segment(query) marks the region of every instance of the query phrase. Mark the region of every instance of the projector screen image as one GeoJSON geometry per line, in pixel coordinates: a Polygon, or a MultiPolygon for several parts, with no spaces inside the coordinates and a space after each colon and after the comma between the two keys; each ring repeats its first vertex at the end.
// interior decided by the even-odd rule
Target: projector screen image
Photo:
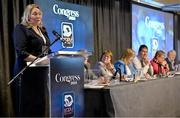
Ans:
{"type": "Polygon", "coordinates": [[[53,34],[52,32],[53,30],[60,34],[64,41],[63,42],[59,40],[55,44],[51,46],[51,50],[54,52],[62,50],[65,51],[76,51],[82,49],[87,49],[87,51],[92,52],[94,48],[93,45],[93,29],[92,12],[92,8],[85,6],[75,4],[67,3],[56,0],[35,0],[35,3],[39,5],[43,12],[43,23],[47,30],[51,43],[56,38],[53,34]]]}
{"type": "Polygon", "coordinates": [[[172,49],[173,49],[173,34],[174,36],[173,29],[173,14],[164,12],[158,10],[152,9],[137,5],[133,4],[132,5],[132,47],[136,54],[138,53],[139,46],[143,44],[147,45],[148,47],[148,56],[151,60],[153,57],[157,50],[162,50],[166,52],[172,49]]]}

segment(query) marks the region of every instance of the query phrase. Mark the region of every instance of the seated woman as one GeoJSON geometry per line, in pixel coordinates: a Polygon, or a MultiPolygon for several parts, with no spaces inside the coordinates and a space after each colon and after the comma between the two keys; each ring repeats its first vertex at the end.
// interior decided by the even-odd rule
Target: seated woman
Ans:
{"type": "Polygon", "coordinates": [[[154,71],[154,74],[162,75],[166,75],[169,70],[169,68],[167,63],[165,59],[165,52],[161,50],[158,50],[155,55],[153,59],[150,61],[154,71]]]}
{"type": "Polygon", "coordinates": [[[91,68],[91,65],[89,61],[89,55],[90,55],[87,50],[83,49],[79,50],[80,53],[81,51],[83,58],[84,56],[84,83],[89,83],[93,81],[91,80],[98,80],[94,82],[96,82],[96,84],[99,84],[106,83],[107,80],[103,78],[105,77],[99,76],[99,77],[95,74],[91,68]]]}
{"type": "MultiPolygon", "coordinates": [[[[114,77],[116,70],[114,67],[114,65],[112,63],[112,57],[113,55],[111,51],[109,50],[105,50],[102,54],[100,60],[96,66],[95,68],[99,71],[97,72],[99,76],[103,76],[105,78],[110,81],[113,77],[114,79],[114,77]]],[[[118,73],[117,76],[118,78],[118,73]]]]}
{"type": "MultiPolygon", "coordinates": [[[[129,48],[125,50],[122,54],[120,58],[121,59],[117,61],[114,65],[117,70],[119,68],[121,72],[122,75],[125,76],[130,76],[134,74],[133,71],[134,70],[136,69],[133,68],[132,61],[133,60],[135,56],[135,52],[131,49],[129,48]]],[[[125,77],[124,79],[126,79],[125,77]]]]}

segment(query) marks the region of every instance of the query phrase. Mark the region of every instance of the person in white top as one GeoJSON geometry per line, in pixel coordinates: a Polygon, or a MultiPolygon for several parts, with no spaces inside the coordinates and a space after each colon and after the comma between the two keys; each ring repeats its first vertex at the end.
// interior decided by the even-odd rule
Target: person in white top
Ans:
{"type": "Polygon", "coordinates": [[[148,58],[148,47],[145,45],[141,45],[138,52],[138,55],[133,59],[133,63],[136,69],[141,71],[142,72],[142,76],[146,77],[147,79],[151,77],[150,76],[154,75],[153,74],[153,68],[151,64],[149,59],[148,58]]]}
{"type": "Polygon", "coordinates": [[[115,69],[113,64],[112,63],[112,57],[113,55],[111,51],[109,50],[105,50],[102,54],[100,60],[96,65],[95,67],[98,71],[98,75],[101,76],[102,76],[107,79],[110,80],[114,78],[114,74],[118,79],[119,75],[120,74],[115,75],[116,69],[115,69]]]}

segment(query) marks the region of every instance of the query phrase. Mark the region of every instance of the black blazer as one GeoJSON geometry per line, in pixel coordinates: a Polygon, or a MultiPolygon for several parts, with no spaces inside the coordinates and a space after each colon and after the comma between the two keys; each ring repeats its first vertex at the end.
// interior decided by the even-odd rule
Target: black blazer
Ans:
{"type": "MultiPolygon", "coordinates": [[[[17,24],[14,30],[14,36],[13,34],[15,48],[17,56],[15,65],[14,70],[14,71],[15,76],[20,70],[26,66],[26,61],[24,59],[28,57],[31,54],[35,56],[37,56],[41,54],[42,52],[42,46],[48,46],[50,45],[50,41],[49,39],[46,31],[44,27],[42,30],[42,28],[40,29],[43,34],[44,35],[46,40],[46,44],[44,44],[44,42],[42,38],[37,34],[36,33],[32,28],[28,28],[25,26],[21,24],[17,24]]],[[[49,52],[50,54],[50,49],[49,52]]]]}
{"type": "Polygon", "coordinates": [[[169,67],[170,71],[174,71],[174,64],[171,63],[167,57],[166,59],[165,59],[169,67]]]}

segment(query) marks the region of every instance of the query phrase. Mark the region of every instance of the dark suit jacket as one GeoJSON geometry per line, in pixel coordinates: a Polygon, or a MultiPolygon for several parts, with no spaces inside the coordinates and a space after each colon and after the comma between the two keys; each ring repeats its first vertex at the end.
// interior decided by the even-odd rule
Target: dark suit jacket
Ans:
{"type": "Polygon", "coordinates": [[[41,37],[35,33],[35,32],[32,28],[28,28],[25,26],[21,24],[17,24],[14,30],[14,37],[13,35],[15,48],[17,55],[17,57],[14,69],[14,74],[16,75],[22,68],[26,66],[26,61],[24,59],[28,57],[31,54],[35,56],[37,56],[41,54],[42,52],[42,46],[48,46],[50,45],[50,41],[49,39],[46,31],[44,27],[44,29],[40,29],[44,36],[45,36],[46,40],[46,44],[44,44],[42,37],[41,37]]]}
{"type": "Polygon", "coordinates": [[[174,71],[174,63],[171,63],[169,59],[167,58],[165,59],[169,67],[170,71],[174,71]]]}

